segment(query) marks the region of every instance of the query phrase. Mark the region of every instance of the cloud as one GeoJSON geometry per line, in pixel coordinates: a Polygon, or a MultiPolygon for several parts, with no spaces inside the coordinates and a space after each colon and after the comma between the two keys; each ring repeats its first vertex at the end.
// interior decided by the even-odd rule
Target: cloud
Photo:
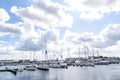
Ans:
{"type": "Polygon", "coordinates": [[[43,45],[41,43],[41,46],[38,42],[39,39],[35,38],[30,38],[28,39],[27,39],[20,45],[19,46],[17,49],[19,50],[28,51],[33,51],[40,50],[43,45]],[[35,41],[36,40],[38,41],[35,41]]]}
{"type": "MultiPolygon", "coordinates": [[[[84,50],[84,40],[86,45],[90,50],[94,49],[98,49],[98,50],[102,48],[103,48],[106,54],[108,53],[109,49],[114,48],[114,51],[116,46],[118,51],[118,42],[120,42],[120,37],[119,39],[120,33],[119,34],[120,30],[120,28],[119,30],[120,24],[110,24],[104,29],[103,29],[99,35],[95,35],[92,33],[85,32],[83,33],[78,33],[70,31],[71,30],[66,30],[65,34],[64,35],[63,40],[59,40],[59,37],[60,33],[58,29],[57,30],[53,29],[47,31],[47,33],[45,30],[45,32],[41,34],[39,33],[40,34],[36,33],[41,36],[37,37],[29,37],[22,42],[19,43],[17,48],[16,48],[17,50],[28,51],[37,51],[45,49],[45,37],[46,35],[47,43],[47,49],[51,51],[52,50],[56,50],[56,46],[58,51],[60,51],[61,47],[62,48],[64,53],[66,53],[63,55],[67,56],[68,55],[67,52],[68,47],[70,50],[70,54],[73,55],[77,55],[78,53],[79,52],[75,50],[79,50],[77,49],[80,48],[82,49],[81,52],[84,53],[83,48],[84,50]]],[[[109,51],[113,52],[112,50],[109,51]]]]}
{"type": "MultiPolygon", "coordinates": [[[[23,40],[27,39],[31,37],[39,37],[40,35],[40,31],[37,29],[35,29],[35,26],[25,22],[18,22],[19,27],[21,31],[21,35],[20,36],[21,40],[23,40]]],[[[41,32],[42,32],[42,31],[41,30],[41,32]]]]}
{"type": "Polygon", "coordinates": [[[19,17],[26,22],[39,26],[43,27],[44,28],[48,28],[48,26],[55,27],[62,27],[60,26],[70,27],[72,26],[73,20],[72,16],[64,11],[64,10],[60,4],[57,4],[52,2],[48,0],[47,1],[41,0],[36,0],[38,1],[33,1],[33,4],[31,6],[24,8],[20,8],[19,6],[19,8],[15,6],[14,5],[11,9],[11,12],[15,14],[19,17]]]}
{"type": "MultiPolygon", "coordinates": [[[[45,0],[38,0],[33,2],[36,4],[32,5],[36,8],[41,9],[46,13],[53,15],[55,15],[57,18],[59,15],[59,7],[57,7],[57,4],[53,4],[49,1],[51,0],[43,1],[45,0]]],[[[58,5],[59,5],[59,4],[58,3],[58,5]]]]}
{"type": "Polygon", "coordinates": [[[70,53],[72,56],[76,56],[74,55],[78,56],[79,54],[79,48],[80,50],[81,56],[84,56],[84,49],[85,51],[84,44],[84,40],[85,42],[85,47],[88,47],[89,51],[89,53],[88,51],[89,55],[93,55],[91,54],[93,49],[95,52],[96,50],[95,54],[98,50],[99,52],[99,54],[103,56],[120,56],[119,53],[116,53],[120,51],[119,49],[120,45],[119,47],[120,43],[120,33],[119,33],[120,31],[119,26],[120,28],[120,24],[108,24],[105,29],[104,29],[99,33],[101,34],[95,35],[92,33],[84,32],[86,33],[79,33],[73,32],[69,30],[66,30],[65,35],[64,33],[64,37],[63,40],[59,43],[61,44],[63,49],[64,49],[66,50],[62,52],[67,53],[69,52],[66,52],[68,48],[70,49],[70,53]]]}
{"type": "Polygon", "coordinates": [[[101,35],[105,36],[105,38],[106,36],[108,40],[109,39],[113,41],[117,41],[120,40],[120,36],[119,38],[120,35],[119,31],[120,33],[120,24],[109,24],[101,33],[101,35]]]}
{"type": "Polygon", "coordinates": [[[93,44],[95,44],[92,46],[100,48],[106,48],[110,46],[116,45],[117,43],[120,39],[119,35],[120,37],[120,32],[119,34],[120,31],[119,26],[120,28],[120,24],[110,24],[103,30],[102,30],[100,34],[96,39],[93,44]]]}
{"type": "Polygon", "coordinates": [[[65,3],[73,9],[73,11],[76,11],[80,13],[80,18],[85,19],[99,19],[104,18],[102,17],[106,14],[108,14],[112,12],[119,12],[120,11],[119,4],[120,6],[120,1],[118,0],[98,0],[100,1],[94,0],[64,0],[65,3]]]}
{"type": "Polygon", "coordinates": [[[63,48],[66,50],[65,53],[69,53],[67,52],[69,48],[70,50],[69,54],[66,55],[77,56],[77,58],[79,54],[79,50],[80,48],[80,53],[83,57],[85,48],[87,49],[88,48],[92,49],[93,47],[92,48],[91,43],[93,43],[95,37],[96,36],[92,34],[94,33],[83,32],[85,33],[79,33],[73,32],[69,30],[66,30],[65,35],[64,33],[64,38],[61,44],[63,44],[62,47],[63,48]]]}
{"type": "Polygon", "coordinates": [[[86,5],[95,7],[99,7],[109,5],[107,6],[112,5],[118,0],[105,0],[107,1],[102,0],[98,1],[94,0],[88,1],[90,0],[87,0],[83,3],[86,5]]]}
{"type": "Polygon", "coordinates": [[[83,19],[101,19],[104,15],[100,13],[96,12],[83,12],[80,14],[80,18],[83,19]]]}
{"type": "Polygon", "coordinates": [[[85,40],[85,42],[90,42],[94,40],[94,36],[93,33],[83,32],[85,33],[79,33],[81,34],[73,32],[68,30],[67,29],[64,35],[64,40],[67,41],[71,42],[75,44],[83,44],[85,40]]]}
{"type": "Polygon", "coordinates": [[[16,24],[3,23],[1,24],[0,25],[0,33],[4,35],[1,36],[12,34],[10,35],[20,35],[21,33],[21,31],[18,25],[16,24]]]}
{"type": "Polygon", "coordinates": [[[70,31],[68,30],[67,29],[64,35],[64,38],[62,38],[66,41],[72,42],[76,41],[76,36],[77,38],[78,34],[70,31]]]}
{"type": "Polygon", "coordinates": [[[48,31],[46,32],[45,33],[40,35],[40,37],[32,37],[27,39],[22,42],[19,43],[17,49],[16,47],[17,50],[30,51],[38,51],[44,49],[45,49],[45,43],[46,45],[52,42],[56,42],[58,38],[58,35],[54,33],[56,32],[51,31],[48,31]],[[46,39],[46,44],[45,42],[46,39]]]}
{"type": "MultiPolygon", "coordinates": [[[[67,30],[66,31],[64,35],[64,37],[63,41],[65,45],[71,48],[71,50],[75,48],[75,47],[77,48],[82,47],[80,48],[84,48],[84,42],[85,40],[85,44],[88,48],[93,49],[91,48],[99,49],[103,48],[104,49],[107,51],[113,47],[114,47],[114,51],[116,46],[117,47],[120,45],[118,45],[120,41],[120,32],[119,34],[120,30],[120,24],[108,24],[106,28],[101,31],[100,34],[96,35],[95,35],[92,33],[86,33],[88,32],[82,33],[77,33],[67,30]],[[69,46],[70,44],[74,45],[74,47],[69,46]]],[[[110,51],[114,52],[111,50],[110,50],[110,51]]]]}
{"type": "Polygon", "coordinates": [[[5,9],[0,8],[0,23],[3,23],[9,20],[10,18],[9,14],[4,10],[5,9]]]}
{"type": "MultiPolygon", "coordinates": [[[[61,34],[58,27],[69,27],[68,30],[71,26],[72,28],[73,21],[73,17],[69,14],[73,11],[80,13],[80,18],[85,19],[99,19],[103,18],[105,14],[108,14],[112,12],[118,12],[120,11],[119,4],[120,6],[120,1],[118,0],[105,0],[107,1],[102,0],[98,1],[94,0],[65,0],[65,6],[62,5],[58,3],[53,2],[50,0],[33,0],[33,1],[31,5],[26,7],[22,7],[12,6],[11,11],[14,14],[22,20],[22,22],[10,23],[7,22],[10,18],[9,14],[4,10],[5,9],[0,8],[0,36],[11,35],[19,36],[20,40],[19,41],[21,42],[17,42],[17,47],[15,43],[13,48],[12,46],[11,49],[10,47],[11,51],[16,47],[16,50],[25,51],[36,51],[43,50],[45,47],[45,36],[47,40],[47,48],[55,51],[56,47],[58,51],[59,50],[62,48],[65,50],[63,51],[65,54],[66,56],[68,52],[67,51],[68,47],[70,49],[70,53],[74,53],[72,55],[76,53],[78,53],[78,47],[83,48],[85,40],[86,45],[91,48],[105,48],[107,52],[108,51],[113,48],[118,48],[115,50],[118,50],[120,39],[120,28],[119,30],[120,24],[109,24],[106,28],[102,30],[100,34],[96,35],[95,36],[92,32],[90,33],[86,32],[82,33],[78,33],[67,30],[66,31],[63,37],[63,39],[62,41],[60,36],[61,34]],[[68,10],[68,8],[72,8],[68,10]]],[[[0,42],[0,51],[5,52],[7,51],[7,47],[4,46],[7,45],[3,42],[0,42]]]]}
{"type": "Polygon", "coordinates": [[[2,40],[0,41],[0,54],[13,53],[14,50],[14,47],[12,45],[7,45],[7,43],[5,41],[2,41],[2,40]],[[7,45],[7,46],[6,45],[7,45]]]}
{"type": "Polygon", "coordinates": [[[46,39],[48,39],[48,41],[57,41],[57,37],[58,38],[56,34],[55,35],[52,31],[48,31],[47,33],[46,31],[46,39]]]}

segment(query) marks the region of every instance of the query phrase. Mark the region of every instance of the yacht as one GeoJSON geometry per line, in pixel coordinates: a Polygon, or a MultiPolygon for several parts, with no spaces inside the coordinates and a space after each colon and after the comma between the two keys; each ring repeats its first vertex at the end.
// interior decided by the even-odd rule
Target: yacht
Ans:
{"type": "Polygon", "coordinates": [[[39,64],[37,68],[38,69],[40,70],[49,71],[49,66],[46,64],[39,64]]]}
{"type": "Polygon", "coordinates": [[[28,66],[25,66],[24,70],[31,71],[35,71],[36,70],[36,66],[30,65],[26,65],[28,66]]]}
{"type": "Polygon", "coordinates": [[[68,68],[68,67],[67,63],[59,62],[57,63],[52,63],[51,66],[53,68],[68,68]]]}

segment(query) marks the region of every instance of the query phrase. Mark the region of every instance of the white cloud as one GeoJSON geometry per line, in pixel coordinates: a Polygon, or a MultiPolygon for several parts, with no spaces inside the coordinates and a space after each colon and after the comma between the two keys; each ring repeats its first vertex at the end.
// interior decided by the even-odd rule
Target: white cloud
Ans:
{"type": "Polygon", "coordinates": [[[19,50],[30,51],[36,51],[40,50],[45,49],[45,38],[46,40],[46,44],[50,44],[52,42],[57,42],[57,40],[59,36],[58,33],[59,35],[59,33],[53,30],[49,30],[49,31],[43,33],[45,34],[39,34],[39,37],[35,37],[34,35],[34,37],[30,37],[21,42],[16,45],[18,45],[17,49],[19,50]]]}
{"type": "Polygon", "coordinates": [[[28,38],[30,39],[26,39],[24,42],[17,44],[19,45],[17,49],[19,50],[28,51],[33,51],[40,50],[41,49],[43,45],[42,44],[40,45],[38,41],[40,40],[37,38],[28,38]]]}
{"type": "MultiPolygon", "coordinates": [[[[60,33],[58,29],[52,28],[53,29],[48,29],[48,31],[45,30],[45,31],[39,29],[35,29],[35,27],[31,25],[27,24],[26,25],[25,27],[25,23],[18,23],[20,28],[19,30],[19,28],[15,27],[13,29],[12,34],[17,34],[16,32],[16,28],[17,30],[18,28],[18,33],[20,29],[21,42],[20,41],[18,45],[17,43],[17,48],[18,50],[31,51],[29,50],[34,51],[34,50],[36,51],[41,50],[45,48],[45,35],[46,33],[47,44],[48,42],[47,46],[48,50],[55,50],[57,46],[57,49],[59,52],[62,47],[64,50],[63,52],[66,53],[63,55],[68,56],[67,51],[68,47],[70,50],[70,55],[74,55],[78,54],[78,51],[77,51],[79,47],[83,49],[84,43],[84,38],[86,43],[86,44],[90,49],[94,48],[98,48],[99,49],[104,48],[106,52],[107,53],[109,49],[113,48],[115,51],[115,47],[117,47],[120,40],[119,35],[120,37],[120,28],[119,30],[120,24],[109,24],[104,30],[103,29],[99,35],[93,35],[93,33],[86,33],[88,32],[82,33],[76,33],[69,30],[66,30],[65,34],[64,35],[63,40],[59,40],[60,33]],[[15,33],[14,32],[15,29],[15,33]]],[[[11,32],[11,30],[9,31],[7,32],[11,32]]],[[[112,50],[109,51],[113,52],[112,50]]],[[[4,31],[4,30],[5,29],[1,30],[4,31]]],[[[12,29],[12,27],[10,28],[12,29]]]]}
{"type": "Polygon", "coordinates": [[[65,0],[65,3],[69,5],[74,11],[78,11],[80,14],[80,18],[87,19],[100,19],[105,15],[103,14],[114,12],[120,12],[120,6],[119,8],[120,2],[119,0],[98,0],[100,1],[96,0],[65,0]]]}
{"type": "MultiPolygon", "coordinates": [[[[37,0],[33,2],[36,4],[33,4],[34,7],[40,9],[41,11],[41,9],[46,13],[50,14],[54,16],[59,17],[60,13],[59,15],[59,10],[60,6],[59,8],[55,2],[54,4],[49,1],[51,0],[45,0],[47,1],[41,0],[37,0]]],[[[58,5],[59,5],[59,4],[58,3],[58,5]]]]}
{"type": "Polygon", "coordinates": [[[18,24],[16,22],[16,24],[2,23],[0,25],[0,31],[1,35],[0,33],[1,36],[9,35],[13,36],[22,34],[21,33],[21,29],[20,29],[18,24]]]}
{"type": "Polygon", "coordinates": [[[119,34],[120,30],[120,24],[110,24],[104,29],[103,29],[99,35],[93,35],[93,33],[86,33],[88,32],[84,33],[78,33],[72,32],[68,30],[66,31],[64,37],[63,42],[65,46],[64,47],[66,46],[70,48],[72,53],[74,53],[78,54],[79,53],[75,51],[79,48],[85,49],[84,48],[84,41],[85,39],[85,44],[90,50],[94,49],[98,49],[100,52],[102,48],[103,49],[105,50],[100,54],[103,55],[107,56],[112,56],[117,55],[115,56],[120,56],[118,52],[117,54],[116,51],[119,52],[119,49],[120,45],[119,47],[120,41],[120,32],[119,34]]]}
{"type": "Polygon", "coordinates": [[[104,48],[111,46],[116,45],[116,44],[120,39],[119,35],[120,37],[120,32],[119,34],[120,30],[120,27],[119,29],[120,25],[120,24],[109,24],[105,29],[101,31],[100,35],[96,38],[96,41],[93,41],[96,43],[93,43],[95,47],[99,47],[104,48]]]}
{"type": "MultiPolygon", "coordinates": [[[[94,37],[93,33],[83,32],[85,33],[78,33],[70,31],[71,30],[66,30],[63,41],[61,44],[64,44],[63,48],[66,49],[66,52],[69,47],[70,51],[70,55],[75,57],[76,55],[78,58],[79,54],[79,48],[81,52],[80,51],[81,56],[84,56],[84,48],[86,47],[87,50],[87,47],[91,49],[93,48],[91,45],[91,44],[94,40],[95,35],[94,37]]],[[[66,53],[68,53],[67,51],[66,53]]]]}
{"type": "Polygon", "coordinates": [[[76,41],[76,37],[79,35],[76,33],[74,33],[68,30],[67,29],[64,35],[64,38],[62,38],[66,41],[72,42],[76,41]]]}
{"type": "Polygon", "coordinates": [[[9,14],[4,10],[5,9],[0,8],[0,23],[3,23],[9,20],[10,18],[9,14]]]}
{"type": "Polygon", "coordinates": [[[19,25],[15,24],[10,24],[6,23],[4,24],[0,24],[0,32],[3,33],[8,33],[17,34],[15,35],[20,34],[21,34],[21,32],[19,28],[19,25]]]}
{"type": "Polygon", "coordinates": [[[72,26],[73,20],[72,16],[64,11],[64,10],[60,4],[51,2],[48,0],[47,1],[41,0],[36,0],[38,1],[34,1],[32,5],[28,7],[24,8],[19,8],[15,6],[14,5],[11,9],[11,12],[15,14],[25,21],[32,24],[45,28],[47,27],[48,28],[49,26],[54,27],[62,27],[60,26],[70,27],[72,26]]]}
{"type": "MultiPolygon", "coordinates": [[[[40,35],[40,31],[36,30],[35,31],[35,26],[25,22],[21,23],[23,22],[18,22],[18,24],[20,27],[21,33],[20,38],[23,40],[27,39],[31,37],[39,37],[40,35]]],[[[42,31],[41,30],[41,32],[42,32],[42,31]]]]}
{"type": "MultiPolygon", "coordinates": [[[[120,24],[109,24],[104,30],[103,29],[99,35],[93,35],[93,33],[86,33],[88,32],[82,33],[76,33],[69,30],[66,30],[65,34],[64,35],[63,40],[59,40],[59,37],[60,33],[58,29],[50,29],[46,32],[47,31],[38,30],[40,29],[36,30],[36,35],[32,35],[31,33],[31,37],[29,33],[33,30],[33,34],[35,30],[33,28],[35,27],[28,27],[33,29],[28,29],[27,26],[23,26],[23,24],[19,24],[20,28],[23,29],[21,36],[27,36],[27,38],[25,38],[21,41],[23,42],[18,42],[17,47],[17,50],[30,51],[30,50],[32,51],[36,51],[43,50],[45,47],[45,36],[46,34],[47,43],[47,47],[51,56],[52,52],[49,51],[56,50],[60,53],[60,49],[62,48],[63,49],[64,57],[68,57],[69,55],[73,56],[77,55],[78,57],[78,48],[79,48],[83,49],[84,43],[84,38],[86,43],[86,44],[90,49],[95,48],[99,49],[104,48],[105,53],[100,55],[115,55],[112,53],[113,51],[115,53],[116,50],[119,51],[119,47],[120,37],[119,39],[120,33],[119,34],[120,30],[120,28],[119,30],[120,24]],[[69,54],[68,53],[68,48],[70,49],[69,54]],[[29,32],[27,32],[26,30],[30,30],[31,31],[29,32]],[[109,52],[110,51],[111,51],[111,53],[109,52]],[[25,28],[25,31],[24,30],[25,28]]],[[[2,46],[0,46],[0,50],[5,53],[7,51],[7,47],[2,47],[5,44],[2,42],[0,43],[2,46]]],[[[14,52],[13,53],[15,52],[14,47],[15,47],[17,46],[15,46],[9,50],[14,52]]],[[[82,55],[84,55],[82,49],[81,51],[82,55]]],[[[118,55],[117,53],[116,55],[118,55]]],[[[22,40],[22,37],[21,38],[22,40]]]]}
{"type": "Polygon", "coordinates": [[[80,14],[80,18],[83,19],[101,19],[104,15],[100,13],[96,12],[84,12],[80,14]]]}
{"type": "Polygon", "coordinates": [[[14,49],[15,48],[11,45],[6,45],[8,44],[4,41],[0,41],[0,54],[9,53],[13,53],[14,49]]]}
{"type": "MultiPolygon", "coordinates": [[[[84,39],[85,41],[87,46],[91,48],[105,48],[105,50],[106,52],[111,51],[111,52],[118,51],[119,47],[120,37],[120,28],[119,30],[120,24],[109,24],[104,30],[103,29],[99,35],[95,35],[92,33],[85,32],[83,33],[78,33],[67,30],[66,31],[63,37],[63,40],[60,40],[60,34],[61,34],[58,28],[59,27],[71,27],[73,22],[73,17],[67,12],[67,8],[62,5],[61,5],[58,3],[51,2],[51,0],[34,0],[32,5],[31,6],[25,7],[20,7],[14,6],[11,8],[11,12],[22,19],[22,22],[16,22],[15,24],[7,23],[6,20],[7,22],[10,18],[10,17],[7,12],[3,9],[0,9],[0,36],[11,35],[13,36],[18,35],[20,38],[19,42],[16,41],[17,43],[11,45],[14,45],[14,47],[10,45],[7,47],[5,42],[0,40],[0,51],[5,53],[7,50],[7,48],[9,48],[11,52],[15,52],[17,50],[28,51],[37,51],[41,50],[45,48],[45,37],[46,35],[47,43],[47,48],[50,50],[56,50],[56,49],[60,52],[61,47],[63,49],[63,53],[66,57],[69,53],[67,52],[69,47],[70,51],[70,54],[73,55],[78,54],[78,48],[82,48],[83,50],[84,43],[84,39]],[[15,46],[16,48],[16,50],[14,50],[15,46]],[[17,44],[17,48],[16,46],[17,44]]],[[[105,0],[98,1],[94,0],[88,1],[90,0],[65,0],[65,1],[68,5],[67,5],[69,9],[69,6],[74,10],[72,11],[76,11],[80,13],[80,18],[87,19],[99,19],[103,17],[105,15],[104,14],[112,12],[119,12],[120,10],[119,6],[120,2],[119,0],[109,0],[103,1],[105,0]]]]}
{"type": "Polygon", "coordinates": [[[110,24],[101,32],[101,36],[102,35],[113,41],[118,41],[120,39],[119,35],[120,37],[120,32],[119,34],[120,30],[120,24],[110,24]]]}
{"type": "Polygon", "coordinates": [[[83,32],[85,33],[77,33],[67,30],[66,31],[64,36],[64,40],[67,41],[71,42],[75,44],[79,44],[79,45],[84,43],[84,39],[86,42],[90,42],[93,41],[94,37],[93,33],[83,32]]]}

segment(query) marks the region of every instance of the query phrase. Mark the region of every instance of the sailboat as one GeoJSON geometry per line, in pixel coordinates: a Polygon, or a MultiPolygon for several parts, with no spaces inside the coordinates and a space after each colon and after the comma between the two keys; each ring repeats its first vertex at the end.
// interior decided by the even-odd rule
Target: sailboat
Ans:
{"type": "Polygon", "coordinates": [[[45,38],[45,62],[38,65],[37,69],[47,71],[49,71],[49,65],[47,63],[47,55],[46,42],[46,35],[45,38]]]}
{"type": "Polygon", "coordinates": [[[84,44],[84,50],[85,56],[85,60],[83,61],[81,66],[88,66],[95,67],[94,60],[93,59],[89,59],[89,55],[88,54],[89,50],[88,46],[86,46],[85,38],[83,38],[84,44]]]}
{"type": "MultiPolygon", "coordinates": [[[[56,59],[51,65],[52,68],[66,68],[67,70],[68,66],[67,63],[66,63],[62,60],[58,60],[58,58],[56,58],[56,59]]],[[[61,55],[60,55],[62,59],[62,48],[61,50],[61,55]]]]}
{"type": "MultiPolygon", "coordinates": [[[[45,62],[38,65],[37,69],[42,70],[49,71],[49,67],[45,59],[45,62]]],[[[45,50],[45,55],[47,55],[47,50],[45,50]]]]}

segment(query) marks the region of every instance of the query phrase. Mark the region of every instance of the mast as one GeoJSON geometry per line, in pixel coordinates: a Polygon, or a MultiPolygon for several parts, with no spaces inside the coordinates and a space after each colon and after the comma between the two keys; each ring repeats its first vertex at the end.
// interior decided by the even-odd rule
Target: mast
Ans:
{"type": "Polygon", "coordinates": [[[45,36],[45,62],[47,59],[47,45],[46,47],[47,43],[46,45],[47,40],[46,39],[46,34],[45,36]]]}
{"type": "Polygon", "coordinates": [[[99,51],[97,49],[97,57],[99,57],[99,51]]]}
{"type": "Polygon", "coordinates": [[[94,54],[94,49],[92,49],[93,57],[94,58],[95,57],[94,54]]]}
{"type": "Polygon", "coordinates": [[[80,47],[79,49],[79,60],[80,58],[80,47]]]}
{"type": "Polygon", "coordinates": [[[87,55],[85,42],[85,38],[83,36],[84,47],[85,59],[87,58],[87,55]]]}
{"type": "Polygon", "coordinates": [[[90,56],[90,52],[88,46],[86,47],[87,49],[87,55],[89,59],[90,56]]]}
{"type": "Polygon", "coordinates": [[[63,54],[62,56],[63,49],[61,47],[61,55],[60,56],[62,60],[63,58],[63,54]]]}
{"type": "Polygon", "coordinates": [[[34,54],[33,59],[34,57],[33,61],[35,61],[35,52],[34,50],[34,54]]]}
{"type": "Polygon", "coordinates": [[[71,58],[70,52],[70,48],[68,48],[67,50],[68,56],[68,58],[71,58]]]}

